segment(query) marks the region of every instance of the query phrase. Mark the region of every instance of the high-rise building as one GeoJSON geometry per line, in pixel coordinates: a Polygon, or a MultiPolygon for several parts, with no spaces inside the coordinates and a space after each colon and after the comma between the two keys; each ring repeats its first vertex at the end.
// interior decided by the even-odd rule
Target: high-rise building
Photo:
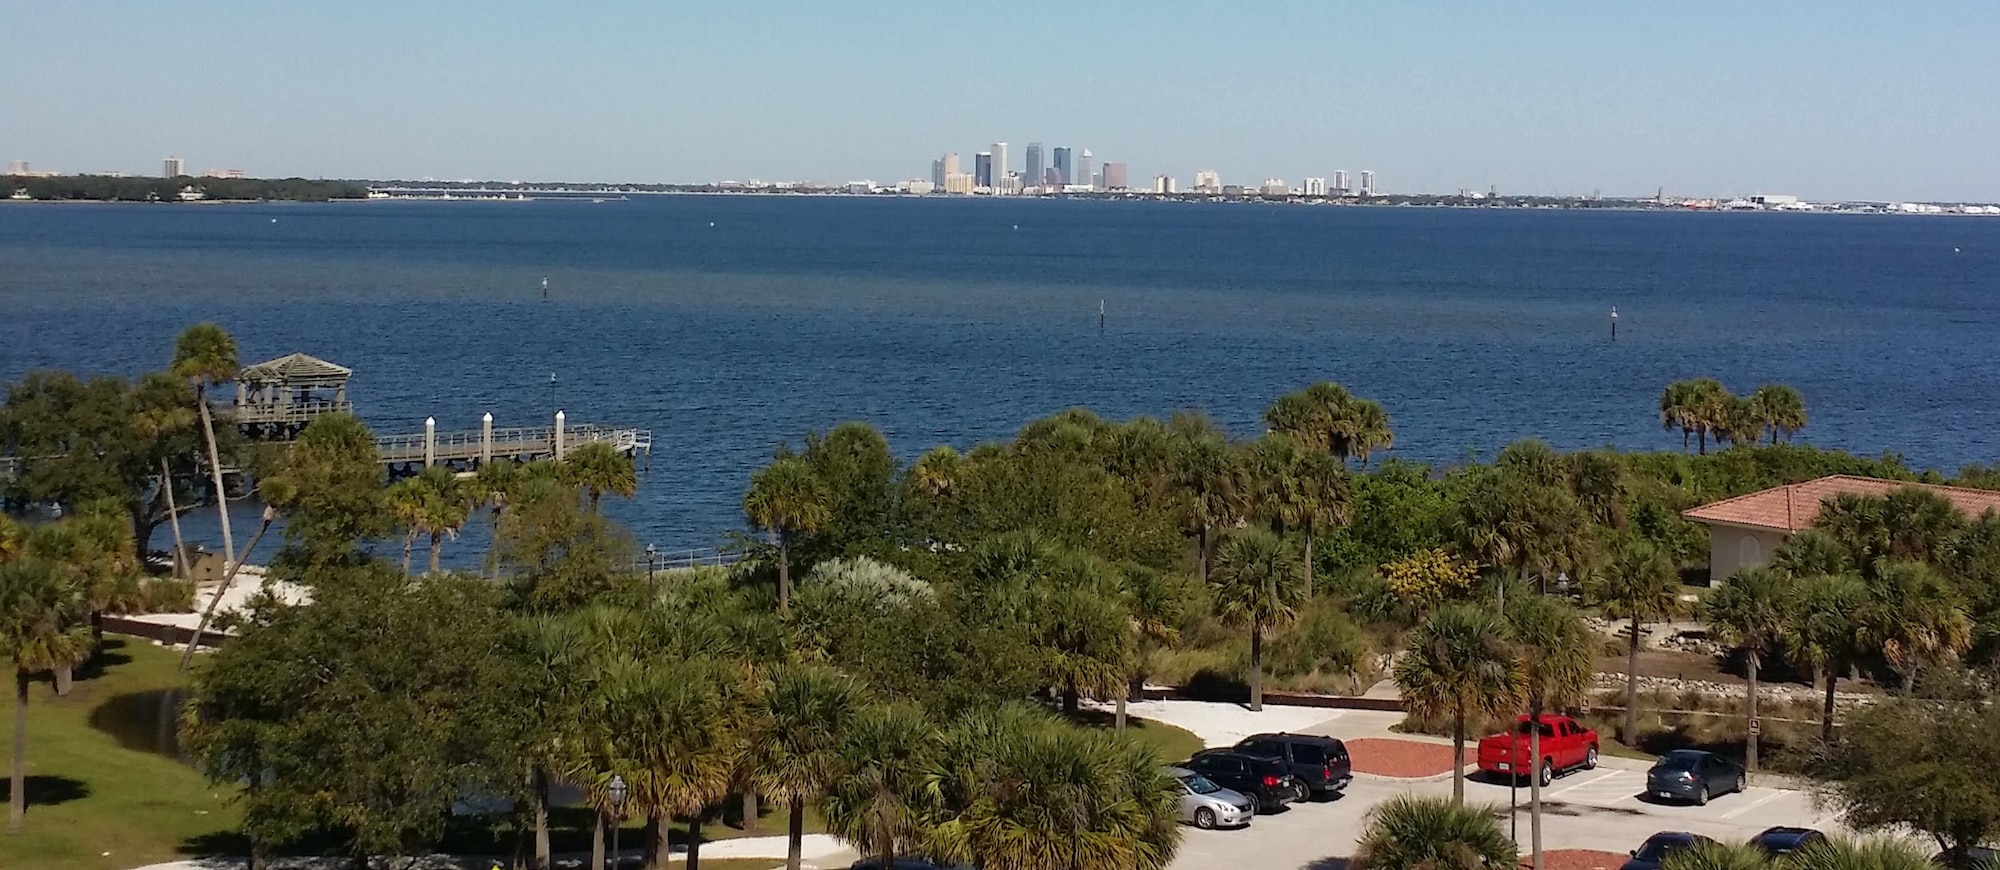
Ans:
{"type": "Polygon", "coordinates": [[[1347,170],[1341,169],[1335,171],[1333,175],[1332,188],[1334,194],[1340,196],[1350,195],[1352,191],[1350,184],[1349,174],[1347,170]]]}
{"type": "Polygon", "coordinates": [[[989,152],[978,152],[975,156],[974,182],[976,187],[991,187],[994,182],[994,170],[993,155],[989,152]]]}
{"type": "Polygon", "coordinates": [[[931,180],[933,184],[942,187],[944,183],[944,179],[946,175],[943,158],[933,159],[931,171],[931,180]]]}
{"type": "Polygon", "coordinates": [[[1153,189],[1156,194],[1172,194],[1177,193],[1177,181],[1175,177],[1165,174],[1155,176],[1153,189]]]}
{"type": "Polygon", "coordinates": [[[992,159],[992,186],[999,187],[1008,174],[1010,167],[1008,159],[1008,144],[1004,142],[995,142],[991,149],[992,159]]]}
{"type": "Polygon", "coordinates": [[[1107,162],[1103,165],[1104,179],[1104,190],[1125,190],[1129,188],[1128,169],[1127,164],[1120,162],[1107,162]]]}
{"type": "Polygon", "coordinates": [[[1318,196],[1323,197],[1327,195],[1327,180],[1322,177],[1309,177],[1304,179],[1302,193],[1306,196],[1318,196]]]}
{"type": "Polygon", "coordinates": [[[163,162],[163,177],[171,179],[181,177],[187,174],[185,170],[185,162],[180,158],[173,156],[168,156],[163,162]]]}
{"type": "Polygon", "coordinates": [[[949,194],[971,194],[975,186],[974,178],[971,174],[960,172],[954,172],[946,175],[943,191],[949,194]]]}
{"type": "Polygon", "coordinates": [[[1219,174],[1212,170],[1200,170],[1194,174],[1193,190],[1198,193],[1220,193],[1222,186],[1219,179],[1219,174]]]}
{"type": "Polygon", "coordinates": [[[1291,192],[1289,187],[1283,179],[1273,178],[1267,178],[1259,188],[1260,193],[1265,196],[1288,196],[1291,192]]]}
{"type": "Polygon", "coordinates": [[[1042,186],[1046,188],[1057,188],[1064,184],[1061,171],[1053,166],[1045,168],[1041,182],[1042,186]]]}
{"type": "Polygon", "coordinates": [[[1360,195],[1368,197],[1377,196],[1376,177],[1374,171],[1363,170],[1360,174],[1360,195]]]}
{"type": "Polygon", "coordinates": [[[1063,185],[1073,183],[1074,175],[1073,149],[1067,146],[1057,146],[1053,151],[1052,168],[1057,172],[1057,183],[1063,185]]]}
{"type": "Polygon", "coordinates": [[[1095,179],[1092,169],[1093,156],[1091,151],[1086,148],[1079,154],[1072,183],[1095,186],[1095,179]]]}
{"type": "Polygon", "coordinates": [[[1022,176],[1024,184],[1028,186],[1037,186],[1042,183],[1044,168],[1042,143],[1032,142],[1027,145],[1025,170],[1022,176]]]}

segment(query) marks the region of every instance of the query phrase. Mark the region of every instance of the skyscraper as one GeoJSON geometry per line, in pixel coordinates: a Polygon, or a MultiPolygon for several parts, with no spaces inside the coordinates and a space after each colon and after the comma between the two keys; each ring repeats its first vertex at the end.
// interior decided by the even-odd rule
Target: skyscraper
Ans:
{"type": "Polygon", "coordinates": [[[1156,194],[1172,194],[1177,193],[1177,181],[1175,177],[1165,174],[1155,176],[1153,189],[1156,194]]]}
{"type": "Polygon", "coordinates": [[[180,158],[173,156],[168,156],[163,162],[163,177],[171,179],[186,175],[184,161],[180,158]]]}
{"type": "Polygon", "coordinates": [[[1107,162],[1103,165],[1104,179],[1104,189],[1109,190],[1124,190],[1128,188],[1128,169],[1126,164],[1121,162],[1107,162]]]}
{"type": "Polygon", "coordinates": [[[1198,193],[1220,193],[1222,186],[1219,179],[1219,174],[1212,170],[1200,170],[1195,173],[1193,187],[1194,191],[1198,193]]]}
{"type": "Polygon", "coordinates": [[[1079,154],[1072,183],[1091,185],[1095,185],[1095,179],[1092,172],[1092,164],[1093,156],[1091,151],[1086,148],[1079,154]]]}
{"type": "Polygon", "coordinates": [[[993,155],[989,152],[978,152],[975,157],[974,183],[976,187],[989,187],[993,186],[994,172],[993,155]]]}
{"type": "Polygon", "coordinates": [[[1066,185],[1074,182],[1074,173],[1073,150],[1067,146],[1057,146],[1053,151],[1053,167],[1058,175],[1058,183],[1066,185]]]}
{"type": "Polygon", "coordinates": [[[1331,187],[1334,194],[1340,196],[1345,196],[1351,193],[1349,174],[1347,170],[1341,169],[1334,172],[1331,187]]]}
{"type": "Polygon", "coordinates": [[[992,147],[991,185],[997,188],[1001,186],[1009,171],[1008,153],[1008,144],[1004,142],[996,142],[992,147]]]}
{"type": "Polygon", "coordinates": [[[1025,170],[1022,176],[1024,184],[1030,186],[1037,186],[1041,184],[1043,176],[1043,145],[1038,142],[1032,142],[1027,145],[1025,170]]]}
{"type": "Polygon", "coordinates": [[[1375,174],[1373,171],[1363,170],[1360,174],[1360,194],[1363,196],[1373,196],[1377,195],[1375,174]]]}
{"type": "Polygon", "coordinates": [[[946,173],[943,158],[933,159],[931,174],[931,179],[933,184],[939,187],[944,186],[946,173]]]}

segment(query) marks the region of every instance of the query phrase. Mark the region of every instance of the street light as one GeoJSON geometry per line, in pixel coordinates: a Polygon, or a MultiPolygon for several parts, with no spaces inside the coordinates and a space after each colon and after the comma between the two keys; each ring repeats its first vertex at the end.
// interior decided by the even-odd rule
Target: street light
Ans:
{"type": "Polygon", "coordinates": [[[628,786],[621,776],[614,774],[606,789],[613,812],[612,848],[609,858],[610,870],[615,870],[620,863],[619,846],[619,835],[622,824],[622,809],[628,793],[628,786]]]}
{"type": "Polygon", "coordinates": [[[645,550],[649,568],[648,576],[650,581],[654,578],[655,566],[657,558],[658,552],[654,544],[649,543],[646,547],[645,550]]]}

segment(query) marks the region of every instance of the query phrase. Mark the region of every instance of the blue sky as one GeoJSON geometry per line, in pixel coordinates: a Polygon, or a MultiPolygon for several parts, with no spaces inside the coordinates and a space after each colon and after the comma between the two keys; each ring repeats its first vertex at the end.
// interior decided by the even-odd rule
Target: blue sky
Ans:
{"type": "Polygon", "coordinates": [[[2000,2],[1708,2],[1342,2],[1335,0],[949,3],[927,0],[569,2],[101,2],[97,0],[0,0],[0,157],[68,171],[154,172],[169,152],[186,158],[192,171],[233,166],[260,175],[670,181],[741,179],[892,180],[926,175],[933,156],[1009,141],[1017,168],[1027,141],[1073,145],[1130,165],[1133,180],[1214,168],[1230,183],[1374,170],[1391,192],[1498,188],[1503,192],[1722,195],[1768,192],[1817,197],[2000,200],[2000,2]]]}

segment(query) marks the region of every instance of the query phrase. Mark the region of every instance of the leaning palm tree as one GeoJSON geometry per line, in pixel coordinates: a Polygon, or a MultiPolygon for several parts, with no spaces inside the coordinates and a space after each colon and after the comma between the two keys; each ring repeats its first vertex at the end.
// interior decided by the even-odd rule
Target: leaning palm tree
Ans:
{"type": "MultiPolygon", "coordinates": [[[[1530,758],[1541,759],[1541,720],[1545,712],[1564,708],[1582,701],[1593,671],[1592,636],[1575,610],[1568,603],[1549,596],[1525,595],[1511,599],[1505,616],[1523,666],[1525,707],[1533,727],[1529,729],[1530,758]]],[[[1538,870],[1542,867],[1542,791],[1554,770],[1543,764],[1531,772],[1530,789],[1532,867],[1538,870]]],[[[1585,763],[1594,767],[1594,756],[1585,763]]]]}
{"type": "MultiPolygon", "coordinates": [[[[158,444],[192,427],[197,421],[196,414],[189,409],[169,406],[148,407],[135,414],[132,423],[134,433],[143,440],[158,444]]],[[[168,451],[160,448],[157,459],[159,495],[166,503],[170,527],[174,542],[174,552],[171,563],[174,578],[191,577],[191,571],[185,563],[186,554],[179,519],[179,511],[174,491],[174,479],[170,468],[168,451]]],[[[185,388],[167,378],[178,389],[185,388]]],[[[163,376],[153,375],[148,378],[163,376]]]]}
{"type": "Polygon", "coordinates": [[[1465,806],[1460,800],[1447,801],[1402,794],[1379,805],[1369,812],[1367,824],[1350,865],[1351,870],[1512,870],[1518,859],[1517,848],[1501,829],[1490,808],[1465,806]]]}
{"type": "Polygon", "coordinates": [[[764,679],[753,702],[753,726],[750,744],[759,791],[789,808],[787,869],[801,870],[804,813],[807,803],[825,794],[841,770],[838,752],[861,705],[862,694],[851,678],[826,668],[795,667],[774,671],[764,679]]]}
{"type": "Polygon", "coordinates": [[[25,823],[26,799],[27,716],[33,675],[76,662],[91,643],[89,626],[84,622],[84,591],[57,566],[39,558],[24,554],[0,561],[0,655],[14,664],[15,697],[8,833],[19,833],[25,823]]]}
{"type": "Polygon", "coordinates": [[[1831,839],[1813,844],[1789,856],[1786,866],[1800,870],[1937,870],[1938,866],[1909,841],[1890,837],[1879,837],[1866,839],[1831,839]]]}
{"type": "Polygon", "coordinates": [[[1609,618],[1629,620],[1627,693],[1623,740],[1629,745],[1637,745],[1637,662],[1644,624],[1673,617],[1682,611],[1679,578],[1668,555],[1649,541],[1630,539],[1621,543],[1614,551],[1609,562],[1586,583],[1586,593],[1609,618]]]}
{"type": "Polygon", "coordinates": [[[1746,703],[1746,721],[1748,725],[1745,772],[1754,774],[1758,769],[1759,747],[1758,706],[1759,699],[1758,678],[1764,654],[1782,638],[1794,602],[1795,586],[1790,575],[1769,566],[1756,566],[1739,571],[1707,595],[1702,603],[1701,617],[1710,631],[1722,641],[1744,652],[1747,678],[1746,703]]]}
{"type": "Polygon", "coordinates": [[[1288,544],[1269,531],[1252,530],[1232,538],[1222,549],[1210,581],[1215,616],[1226,624],[1250,630],[1250,710],[1262,710],[1263,639],[1266,633],[1281,629],[1293,622],[1304,599],[1298,561],[1288,544]]]}
{"type": "Polygon", "coordinates": [[[1807,422],[1806,405],[1800,393],[1794,388],[1784,384],[1773,383],[1760,386],[1750,397],[1758,410],[1759,416],[1769,428],[1771,443],[1776,444],[1781,433],[1788,442],[1807,422]]]}
{"type": "Polygon", "coordinates": [[[789,548],[797,535],[821,531],[831,522],[831,495],[806,462],[795,456],[783,456],[754,475],[743,502],[744,513],[752,524],[768,531],[778,549],[779,589],[779,611],[785,613],[789,608],[791,590],[789,548]]]}
{"type": "Polygon", "coordinates": [[[1706,841],[1689,848],[1673,850],[1660,861],[1661,870],[1768,870],[1774,863],[1770,855],[1760,848],[1746,844],[1728,844],[1706,841]]]}
{"type": "Polygon", "coordinates": [[[1526,673],[1513,647],[1509,625],[1489,609],[1469,604],[1455,604],[1432,611],[1416,630],[1394,673],[1397,684],[1410,713],[1427,721],[1451,719],[1454,751],[1453,802],[1464,802],[1464,753],[1469,719],[1499,717],[1517,708],[1525,692],[1526,673]]]}
{"type": "Polygon", "coordinates": [[[600,441],[590,441],[570,450],[561,461],[561,477],[565,482],[588,493],[592,510],[597,510],[603,495],[607,493],[630,499],[637,492],[637,472],[631,457],[619,452],[611,443],[600,441]]]}
{"type": "Polygon", "coordinates": [[[205,393],[209,387],[234,380],[239,373],[235,340],[220,326],[205,322],[186,328],[177,339],[170,373],[189,382],[194,386],[196,407],[203,430],[208,461],[218,510],[225,572],[236,557],[233,545],[226,493],[213,419],[205,393]]]}
{"type": "Polygon", "coordinates": [[[879,859],[881,867],[894,867],[897,855],[909,855],[924,842],[929,821],[935,817],[938,806],[935,734],[920,709],[900,705],[864,709],[853,719],[837,749],[838,773],[827,785],[821,804],[827,830],[865,855],[879,859]]]}

